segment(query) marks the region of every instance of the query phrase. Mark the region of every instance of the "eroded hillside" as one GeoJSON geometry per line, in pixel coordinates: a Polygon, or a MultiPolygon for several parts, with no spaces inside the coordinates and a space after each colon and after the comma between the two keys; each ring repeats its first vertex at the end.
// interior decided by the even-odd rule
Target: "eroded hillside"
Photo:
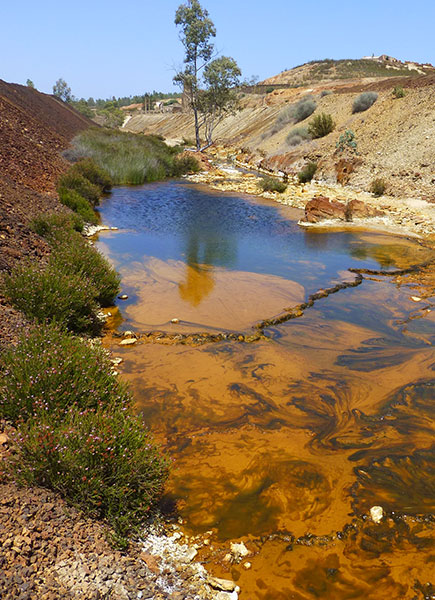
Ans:
{"type": "MultiPolygon", "coordinates": [[[[385,77],[319,82],[311,86],[276,89],[267,94],[244,94],[241,98],[241,111],[227,118],[216,127],[215,141],[232,149],[243,149],[245,158],[251,164],[276,172],[297,173],[308,160],[315,160],[318,164],[317,177],[329,183],[336,183],[340,159],[347,158],[353,164],[346,171],[345,183],[360,189],[368,190],[373,179],[380,176],[388,182],[387,193],[396,196],[417,196],[432,202],[435,198],[435,156],[433,143],[435,131],[435,75],[430,74],[405,77],[385,77]],[[306,127],[314,116],[320,113],[330,114],[335,122],[335,130],[323,138],[305,141],[297,146],[291,146],[287,140],[289,133],[297,127],[306,127]],[[316,109],[312,116],[299,122],[277,123],[278,118],[289,106],[310,95],[316,103],[316,109]],[[349,156],[337,151],[337,142],[341,134],[350,129],[355,135],[358,150],[349,156]],[[367,111],[352,114],[353,101],[364,91],[376,92],[379,98],[367,111]],[[404,87],[405,96],[397,98],[392,94],[396,86],[404,87]]],[[[168,138],[193,139],[192,119],[189,114],[160,114],[146,113],[132,116],[125,128],[135,132],[160,134],[168,138]]]]}

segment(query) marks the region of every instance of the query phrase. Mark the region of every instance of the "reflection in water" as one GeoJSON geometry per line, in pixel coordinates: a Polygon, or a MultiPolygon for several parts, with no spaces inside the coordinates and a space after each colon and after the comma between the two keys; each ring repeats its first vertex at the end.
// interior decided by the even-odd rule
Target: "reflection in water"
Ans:
{"type": "MultiPolygon", "coordinates": [[[[115,351],[124,358],[123,376],[131,382],[139,411],[175,460],[168,493],[185,522],[188,536],[212,531],[211,543],[200,548],[199,556],[216,575],[234,579],[242,588],[241,600],[381,599],[406,600],[429,598],[432,591],[434,545],[432,512],[435,489],[433,438],[435,328],[421,326],[410,334],[409,319],[416,307],[409,296],[430,296],[413,278],[411,291],[404,276],[396,286],[387,278],[377,278],[319,301],[300,318],[279,326],[273,339],[263,339],[254,344],[218,343],[204,347],[143,345],[115,351]],[[231,541],[244,541],[250,552],[251,569],[225,559],[231,541]],[[382,505],[388,516],[378,525],[365,517],[372,505],[382,505]]],[[[324,237],[299,231],[282,217],[282,208],[229,196],[203,195],[189,187],[167,184],[149,188],[139,207],[130,198],[121,211],[114,198],[103,219],[122,227],[120,220],[110,221],[110,214],[129,219],[145,213],[149,229],[131,249],[131,236],[106,238],[109,253],[121,263],[122,281],[137,291],[137,299],[122,310],[131,323],[162,325],[172,316],[194,323],[237,330],[301,300],[314,290],[340,279],[347,266],[404,268],[427,259],[428,252],[409,241],[365,234],[331,233],[324,237]],[[164,240],[160,240],[157,189],[175,197],[161,208],[161,226],[167,226],[164,240]],[[126,249],[133,255],[123,262],[126,249]]],[[[422,311],[420,323],[432,323],[430,314],[422,311]]]]}

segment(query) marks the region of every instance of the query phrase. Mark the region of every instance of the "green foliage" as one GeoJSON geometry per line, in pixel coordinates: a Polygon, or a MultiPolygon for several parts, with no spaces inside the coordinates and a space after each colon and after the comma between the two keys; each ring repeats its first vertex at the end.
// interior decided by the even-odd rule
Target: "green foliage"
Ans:
{"type": "Polygon", "coordinates": [[[181,29],[180,38],[184,47],[185,55],[184,60],[185,68],[174,76],[174,82],[181,87],[187,96],[194,115],[196,146],[198,150],[201,148],[199,114],[200,81],[201,70],[211,61],[214,51],[214,46],[211,42],[212,38],[216,36],[215,26],[209,17],[208,11],[201,6],[198,0],[190,0],[185,4],[181,4],[176,11],[175,24],[181,29]]]}
{"type": "Polygon", "coordinates": [[[406,93],[402,86],[395,86],[392,92],[393,96],[397,99],[402,98],[406,95],[406,93]]]}
{"type": "Polygon", "coordinates": [[[310,96],[305,96],[307,97],[301,99],[294,107],[294,118],[295,122],[299,122],[306,119],[309,116],[315,111],[317,105],[314,99],[310,96]]]}
{"type": "Polygon", "coordinates": [[[100,189],[98,186],[92,183],[85,177],[72,168],[59,178],[58,185],[59,189],[67,189],[75,191],[89,202],[91,206],[95,206],[99,204],[99,199],[101,194],[100,189]]]}
{"type": "Polygon", "coordinates": [[[352,108],[352,113],[362,112],[366,110],[371,107],[378,98],[378,94],[375,92],[363,92],[354,100],[352,108]]]}
{"type": "Polygon", "coordinates": [[[312,138],[320,138],[325,136],[332,132],[335,128],[335,124],[330,114],[322,113],[315,116],[309,124],[308,128],[308,132],[312,138]]]}
{"type": "Polygon", "coordinates": [[[89,106],[85,99],[82,98],[82,99],[75,101],[72,102],[73,107],[79,112],[85,116],[89,118],[93,118],[95,114],[89,106]]]}
{"type": "Polygon", "coordinates": [[[71,89],[63,78],[58,79],[53,87],[53,95],[66,102],[72,101],[73,97],[71,91],[71,89]]]}
{"type": "Polygon", "coordinates": [[[347,150],[354,153],[357,153],[357,143],[355,139],[355,135],[353,131],[348,129],[344,133],[340,135],[338,142],[336,144],[337,151],[340,152],[347,150]]]}
{"type": "Polygon", "coordinates": [[[174,158],[173,176],[180,176],[183,174],[191,172],[195,173],[200,171],[200,166],[198,162],[193,155],[186,155],[178,157],[174,158]]]}
{"type": "Polygon", "coordinates": [[[87,280],[91,283],[96,292],[95,297],[96,301],[102,306],[111,306],[120,288],[120,277],[104,256],[92,246],[91,247],[81,235],[73,232],[69,239],[57,244],[53,249],[50,259],[50,266],[66,275],[73,276],[80,276],[80,278],[87,280]]]}
{"type": "Polygon", "coordinates": [[[376,178],[372,180],[370,187],[370,191],[374,196],[379,197],[383,195],[386,189],[387,185],[384,179],[382,178],[376,178]]]}
{"type": "Polygon", "coordinates": [[[331,95],[333,93],[332,90],[322,90],[321,94],[320,92],[320,97],[322,98],[328,95],[331,95]]]}
{"type": "Polygon", "coordinates": [[[304,183],[309,182],[312,180],[317,169],[317,163],[312,161],[312,162],[307,163],[307,164],[297,175],[300,183],[304,183]]]}
{"type": "Polygon", "coordinates": [[[101,324],[97,316],[98,306],[95,299],[99,293],[90,281],[78,275],[64,274],[52,263],[44,267],[29,263],[19,265],[9,274],[4,277],[4,293],[13,306],[20,310],[31,319],[35,319],[41,323],[47,320],[55,322],[75,332],[87,332],[95,334],[101,329],[101,324]]]}
{"type": "Polygon", "coordinates": [[[263,191],[269,191],[282,193],[287,189],[287,184],[282,181],[281,180],[271,176],[266,176],[260,180],[258,184],[263,191]]]}
{"type": "Polygon", "coordinates": [[[275,88],[273,87],[268,87],[267,89],[266,87],[265,93],[268,94],[272,93],[273,92],[275,88]]]}
{"type": "Polygon", "coordinates": [[[137,531],[147,517],[152,506],[161,494],[168,472],[168,461],[162,457],[140,418],[127,413],[127,407],[119,406],[108,410],[104,408],[79,411],[75,408],[68,411],[62,421],[54,422],[49,414],[37,421],[31,420],[21,426],[17,439],[18,453],[11,463],[18,482],[49,487],[90,515],[105,518],[114,529],[117,540],[126,543],[125,536],[137,531]]]}
{"type": "Polygon", "coordinates": [[[15,451],[7,460],[6,469],[21,484],[45,486],[59,493],[72,504],[91,516],[105,518],[114,529],[113,539],[121,546],[127,546],[126,536],[138,530],[161,493],[168,474],[168,460],[162,456],[140,419],[131,415],[131,398],[128,390],[112,373],[107,353],[100,347],[91,345],[56,326],[43,324],[22,337],[17,347],[2,354],[0,364],[0,416],[14,423],[18,430],[14,437],[15,451]]]}
{"type": "Polygon", "coordinates": [[[300,144],[311,139],[309,132],[307,127],[299,127],[292,129],[286,138],[286,143],[290,146],[295,146],[300,144]]]}
{"type": "Polygon", "coordinates": [[[34,89],[35,88],[35,84],[34,83],[31,79],[27,79],[26,82],[26,86],[34,89]]]}
{"type": "Polygon", "coordinates": [[[122,131],[115,131],[99,128],[85,130],[74,139],[72,151],[76,159],[86,157],[90,157],[109,174],[113,184],[142,184],[146,182],[154,181],[175,175],[179,175],[179,163],[175,164],[175,160],[180,148],[171,148],[155,136],[149,136],[139,135],[122,131]]]}
{"type": "Polygon", "coordinates": [[[94,225],[98,223],[98,217],[89,202],[75,190],[62,187],[58,189],[58,193],[60,202],[72,210],[86,222],[94,225]]]}
{"type": "Polygon", "coordinates": [[[311,96],[306,96],[294,104],[287,107],[280,112],[270,132],[273,134],[281,130],[285,126],[290,123],[300,122],[312,114],[316,108],[316,103],[311,96]]]}
{"type": "Polygon", "coordinates": [[[55,419],[61,418],[72,405],[81,410],[126,403],[130,397],[125,385],[113,376],[108,356],[101,346],[91,346],[81,338],[71,335],[58,326],[43,323],[32,329],[31,333],[22,337],[18,345],[3,352],[0,359],[0,416],[14,423],[34,417],[37,424],[44,413],[55,419]]]}
{"type": "Polygon", "coordinates": [[[89,281],[95,290],[95,300],[102,306],[108,306],[112,305],[115,297],[119,291],[120,277],[104,256],[95,248],[89,245],[85,238],[72,229],[71,222],[57,215],[47,216],[43,215],[33,222],[33,229],[48,241],[52,249],[49,261],[49,267],[66,275],[78,276],[89,281]]]}
{"type": "Polygon", "coordinates": [[[61,239],[65,239],[72,231],[82,232],[83,228],[83,220],[78,215],[72,214],[66,214],[42,213],[31,221],[31,228],[34,232],[50,241],[59,237],[59,231],[61,234],[61,239]]]}
{"type": "Polygon", "coordinates": [[[71,167],[70,171],[81,175],[100,188],[101,192],[109,192],[113,185],[109,173],[99,166],[90,158],[83,158],[77,162],[71,167]]]}

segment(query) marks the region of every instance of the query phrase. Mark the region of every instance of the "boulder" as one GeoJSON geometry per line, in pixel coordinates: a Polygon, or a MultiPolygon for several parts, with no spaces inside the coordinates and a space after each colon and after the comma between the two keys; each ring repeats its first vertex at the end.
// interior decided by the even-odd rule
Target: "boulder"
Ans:
{"type": "Polygon", "coordinates": [[[305,207],[305,222],[314,223],[324,220],[337,219],[335,220],[346,221],[346,204],[336,201],[335,201],[323,196],[317,196],[308,201],[305,207]]]}
{"type": "Polygon", "coordinates": [[[347,220],[351,221],[355,218],[370,218],[378,216],[382,216],[384,213],[375,207],[360,200],[353,199],[348,202],[346,214],[347,220]]]}

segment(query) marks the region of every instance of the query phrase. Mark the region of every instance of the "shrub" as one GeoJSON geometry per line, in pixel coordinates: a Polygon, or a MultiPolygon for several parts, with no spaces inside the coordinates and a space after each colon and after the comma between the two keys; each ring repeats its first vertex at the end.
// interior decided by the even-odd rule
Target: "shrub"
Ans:
{"type": "Polygon", "coordinates": [[[173,176],[179,176],[185,173],[192,172],[196,173],[200,171],[200,166],[197,159],[191,155],[186,155],[174,159],[173,176]]]}
{"type": "Polygon", "coordinates": [[[76,213],[87,223],[96,224],[98,223],[98,218],[89,202],[75,190],[64,188],[59,188],[58,191],[59,199],[61,203],[68,207],[76,213]]]}
{"type": "Polygon", "coordinates": [[[266,176],[259,181],[260,188],[264,191],[270,191],[282,193],[286,190],[287,184],[282,181],[281,180],[271,176],[266,176]]]}
{"type": "Polygon", "coordinates": [[[291,146],[295,146],[301,144],[302,142],[310,140],[312,138],[308,132],[308,128],[304,127],[299,127],[290,131],[286,138],[286,143],[291,146]]]}
{"type": "Polygon", "coordinates": [[[342,152],[348,150],[352,152],[357,153],[357,143],[355,139],[355,133],[351,130],[345,130],[344,134],[340,135],[339,139],[336,144],[337,151],[342,152]]]}
{"type": "Polygon", "coordinates": [[[393,96],[397,99],[402,98],[406,95],[406,93],[402,86],[395,86],[392,92],[393,96]]]}
{"type": "Polygon", "coordinates": [[[75,191],[84,198],[93,206],[99,205],[99,199],[101,194],[100,189],[98,186],[92,183],[85,177],[71,168],[70,170],[60,177],[57,188],[62,189],[62,188],[75,191]]]}
{"type": "Polygon", "coordinates": [[[335,128],[335,124],[330,114],[322,113],[315,116],[309,124],[308,128],[308,132],[312,138],[320,138],[325,136],[332,132],[335,128]]]}
{"type": "Polygon", "coordinates": [[[311,115],[315,110],[317,105],[315,101],[310,95],[306,97],[301,99],[296,105],[294,109],[294,118],[295,122],[299,122],[305,119],[311,115]]]}
{"type": "Polygon", "coordinates": [[[115,297],[119,291],[120,287],[120,278],[118,274],[103,255],[96,249],[88,244],[80,235],[73,232],[70,238],[54,247],[49,262],[50,267],[58,270],[66,275],[77,276],[88,279],[95,291],[95,299],[102,306],[108,306],[112,305],[115,297]]]}
{"type": "Polygon", "coordinates": [[[44,213],[34,218],[30,226],[33,231],[42,237],[46,238],[49,242],[54,239],[58,239],[60,234],[62,239],[69,235],[73,231],[81,232],[83,229],[83,221],[77,214],[48,214],[44,213]]]}
{"type": "Polygon", "coordinates": [[[17,346],[2,353],[0,363],[0,416],[15,423],[44,413],[48,415],[60,415],[73,405],[80,409],[103,407],[127,402],[130,397],[126,387],[111,372],[111,364],[105,351],[99,346],[91,347],[80,338],[72,335],[56,325],[42,324],[34,328],[29,335],[23,336],[17,346]]]}
{"type": "Polygon", "coordinates": [[[52,264],[45,267],[29,264],[18,265],[9,275],[4,276],[4,289],[5,295],[15,307],[22,311],[26,316],[39,322],[52,321],[62,325],[72,331],[81,332],[97,333],[101,328],[101,324],[97,317],[98,306],[95,299],[98,295],[97,290],[89,280],[78,275],[65,274],[52,264]]]}
{"type": "Polygon", "coordinates": [[[317,169],[317,163],[315,162],[309,162],[297,175],[300,183],[304,183],[309,182],[312,180],[317,169]]]}
{"type": "Polygon", "coordinates": [[[274,87],[268,87],[267,89],[266,87],[265,93],[268,94],[272,93],[274,91],[274,87]]]}
{"type": "Polygon", "coordinates": [[[370,191],[374,196],[378,197],[383,195],[387,186],[387,185],[384,179],[380,178],[375,178],[371,183],[370,187],[370,191]]]}
{"type": "Polygon", "coordinates": [[[100,129],[88,129],[78,135],[73,141],[74,147],[69,151],[69,155],[77,159],[81,157],[90,157],[109,174],[114,184],[142,184],[146,182],[154,181],[179,174],[180,164],[175,164],[176,154],[180,151],[180,147],[170,148],[159,137],[139,135],[122,131],[116,131],[99,128],[100,129]]]}
{"type": "Polygon", "coordinates": [[[100,188],[101,192],[107,192],[111,190],[113,184],[110,175],[102,168],[95,163],[95,161],[89,158],[84,158],[75,163],[71,168],[69,172],[78,173],[100,188]]]}
{"type": "Polygon", "coordinates": [[[352,108],[352,113],[362,112],[366,110],[371,107],[378,98],[378,94],[374,92],[364,92],[359,95],[354,101],[352,108]]]}
{"type": "Polygon", "coordinates": [[[331,90],[322,90],[321,94],[320,95],[321,99],[322,98],[333,93],[331,90]]]}
{"type": "Polygon", "coordinates": [[[55,423],[48,416],[40,421],[30,420],[21,426],[16,440],[17,454],[12,460],[11,468],[18,482],[48,487],[59,493],[73,504],[92,516],[106,518],[115,531],[116,540],[127,546],[126,535],[137,530],[149,514],[150,509],[161,494],[168,474],[168,460],[161,455],[139,417],[128,414],[125,406],[109,410],[103,409],[78,411],[72,408],[61,422],[55,423]]]}

